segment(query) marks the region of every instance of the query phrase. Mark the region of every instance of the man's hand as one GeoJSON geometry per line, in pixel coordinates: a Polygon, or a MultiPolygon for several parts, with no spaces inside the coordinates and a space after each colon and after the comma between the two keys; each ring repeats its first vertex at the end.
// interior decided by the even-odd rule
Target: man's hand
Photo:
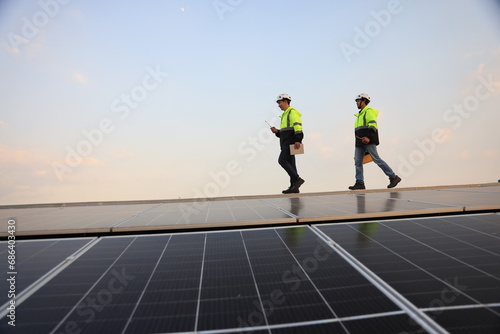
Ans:
{"type": "Polygon", "coordinates": [[[277,133],[278,131],[274,126],[270,128],[273,133],[277,133]]]}
{"type": "Polygon", "coordinates": [[[370,141],[371,140],[367,137],[362,137],[361,140],[363,144],[368,144],[370,141]]]}
{"type": "Polygon", "coordinates": [[[295,142],[294,147],[295,149],[299,149],[301,144],[300,142],[295,142]]]}

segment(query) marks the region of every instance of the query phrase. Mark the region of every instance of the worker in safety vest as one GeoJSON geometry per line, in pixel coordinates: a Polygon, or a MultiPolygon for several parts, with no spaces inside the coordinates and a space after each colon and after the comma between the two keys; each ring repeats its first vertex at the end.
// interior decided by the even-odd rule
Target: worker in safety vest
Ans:
{"type": "Polygon", "coordinates": [[[294,145],[295,149],[299,149],[303,138],[301,115],[296,109],[290,106],[291,96],[287,94],[280,94],[277,99],[278,106],[282,111],[280,129],[277,129],[273,126],[271,130],[276,136],[280,138],[280,144],[281,150],[278,161],[288,174],[290,178],[290,185],[288,189],[281,191],[285,194],[294,193],[300,193],[299,188],[305,181],[299,177],[296,166],[295,155],[292,155],[290,149],[290,145],[294,145]]]}
{"type": "Polygon", "coordinates": [[[349,187],[350,190],[366,189],[364,182],[363,169],[363,158],[368,152],[376,165],[377,164],[388,177],[390,182],[387,188],[394,188],[401,180],[401,178],[395,174],[388,164],[381,159],[377,151],[377,145],[379,145],[377,118],[379,111],[373,108],[368,106],[371,100],[368,94],[363,93],[358,95],[355,99],[356,104],[359,111],[356,115],[355,128],[355,175],[356,181],[354,185],[349,187]]]}

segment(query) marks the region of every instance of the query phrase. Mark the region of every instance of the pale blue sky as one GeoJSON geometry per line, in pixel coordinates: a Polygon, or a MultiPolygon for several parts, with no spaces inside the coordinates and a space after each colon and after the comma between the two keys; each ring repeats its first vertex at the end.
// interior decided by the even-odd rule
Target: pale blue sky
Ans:
{"type": "MultiPolygon", "coordinates": [[[[278,126],[276,96],[285,92],[293,96],[292,105],[303,113],[305,155],[297,158],[299,174],[306,180],[301,192],[343,191],[354,182],[353,149],[354,96],[364,91],[372,96],[372,106],[380,110],[380,155],[403,179],[400,187],[495,182],[499,179],[500,151],[496,137],[500,116],[500,4],[493,0],[288,1],[234,0],[92,1],[69,0],[13,1],[0,1],[0,88],[2,105],[0,115],[0,204],[156,199],[274,194],[288,187],[288,177],[277,161],[280,143],[270,133],[264,120],[278,126]]],[[[374,164],[366,166],[365,181],[369,189],[385,188],[389,180],[374,164]]]]}

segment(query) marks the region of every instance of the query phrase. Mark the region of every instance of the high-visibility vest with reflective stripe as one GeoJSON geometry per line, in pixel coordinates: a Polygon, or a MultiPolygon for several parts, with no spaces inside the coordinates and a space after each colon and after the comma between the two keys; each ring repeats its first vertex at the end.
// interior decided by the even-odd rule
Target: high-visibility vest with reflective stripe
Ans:
{"type": "Polygon", "coordinates": [[[302,133],[302,125],[301,116],[302,114],[294,108],[290,107],[285,110],[285,112],[280,116],[281,118],[280,131],[289,131],[293,130],[295,134],[296,133],[302,133]]]}
{"type": "Polygon", "coordinates": [[[357,132],[357,130],[366,129],[372,127],[376,129],[378,129],[377,121],[377,118],[379,111],[375,109],[368,106],[366,106],[358,113],[354,115],[357,117],[355,121],[354,127],[357,132]]]}

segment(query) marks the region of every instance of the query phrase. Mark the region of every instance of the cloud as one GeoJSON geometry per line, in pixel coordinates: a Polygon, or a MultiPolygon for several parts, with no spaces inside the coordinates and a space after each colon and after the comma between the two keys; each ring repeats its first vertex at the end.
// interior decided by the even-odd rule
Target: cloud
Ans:
{"type": "Polygon", "coordinates": [[[464,54],[463,57],[464,60],[469,60],[474,59],[483,55],[484,54],[484,50],[472,50],[474,51],[470,51],[464,54]]]}
{"type": "Polygon", "coordinates": [[[475,70],[471,74],[471,78],[473,82],[471,85],[477,85],[478,79],[479,81],[481,77],[484,81],[491,77],[494,84],[487,87],[494,89],[492,93],[494,95],[500,94],[500,47],[497,47],[489,56],[487,61],[479,64],[475,70]]]}
{"type": "Polygon", "coordinates": [[[131,152],[125,149],[119,149],[112,155],[118,160],[120,160],[134,157],[134,154],[131,152]]]}
{"type": "Polygon", "coordinates": [[[0,164],[2,168],[2,177],[0,177],[0,203],[10,204],[31,203],[43,203],[52,201],[66,201],[73,198],[72,196],[80,196],[82,192],[74,189],[87,189],[91,183],[102,184],[112,172],[108,169],[106,173],[102,172],[104,164],[94,157],[88,156],[83,158],[78,168],[74,168],[72,172],[64,174],[63,183],[59,182],[52,167],[53,162],[64,164],[66,160],[54,156],[43,150],[13,148],[0,144],[0,164]]]}
{"type": "MultiPolygon", "coordinates": [[[[13,177],[24,177],[28,178],[33,176],[42,177],[53,178],[52,171],[52,163],[55,162],[66,163],[66,161],[56,158],[43,151],[37,150],[32,150],[14,149],[1,145],[0,146],[0,163],[3,167],[4,171],[13,177]]],[[[97,159],[91,156],[82,157],[81,166],[101,166],[104,164],[97,159]]]]}
{"type": "Polygon", "coordinates": [[[83,158],[82,165],[85,166],[98,166],[103,165],[99,160],[95,158],[90,156],[87,156],[83,158]]]}
{"type": "Polygon", "coordinates": [[[8,53],[14,56],[19,56],[23,55],[32,58],[38,56],[47,50],[47,43],[45,37],[45,30],[39,27],[36,36],[28,38],[25,37],[16,33],[12,33],[13,35],[8,35],[9,43],[3,42],[1,45],[8,53]]]}
{"type": "Polygon", "coordinates": [[[49,161],[41,151],[31,150],[25,150],[11,149],[5,146],[0,145],[0,163],[5,166],[10,165],[25,165],[38,164],[49,161]]]}
{"type": "Polygon", "coordinates": [[[466,78],[465,86],[461,91],[462,95],[465,97],[477,95],[478,85],[483,86],[482,91],[486,90],[485,94],[489,94],[488,98],[495,97],[500,94],[500,47],[498,47],[489,53],[481,52],[481,59],[486,60],[478,64],[474,70],[470,71],[466,78]]]}
{"type": "Polygon", "coordinates": [[[500,151],[498,150],[484,150],[482,154],[484,158],[491,159],[496,159],[500,158],[500,151]]]}
{"type": "Polygon", "coordinates": [[[0,145],[0,163],[2,166],[2,172],[3,176],[0,180],[1,185],[0,190],[0,202],[4,203],[15,202],[19,203],[28,200],[34,196],[41,194],[41,190],[46,184],[50,183],[53,178],[50,174],[49,168],[51,159],[49,155],[42,151],[38,150],[34,150],[16,149],[8,147],[4,145],[0,145]]]}
{"type": "Polygon", "coordinates": [[[44,176],[48,174],[48,171],[46,170],[36,170],[35,173],[35,175],[40,176],[44,176]]]}
{"type": "Polygon", "coordinates": [[[73,79],[77,82],[84,84],[86,84],[88,81],[88,77],[81,73],[74,73],[73,75],[73,79]]]}
{"type": "Polygon", "coordinates": [[[479,64],[476,70],[472,73],[474,77],[477,77],[485,74],[484,73],[485,64],[483,63],[482,63],[480,64],[479,64]]]}
{"type": "Polygon", "coordinates": [[[306,151],[308,149],[307,146],[309,143],[310,150],[314,150],[319,152],[321,156],[321,157],[325,158],[331,156],[334,152],[334,151],[333,147],[324,144],[324,141],[323,134],[317,133],[312,133],[308,135],[307,140],[307,144],[304,145],[306,151]]]}
{"type": "Polygon", "coordinates": [[[493,56],[497,58],[498,59],[500,59],[500,46],[496,48],[493,53],[493,56]]]}
{"type": "Polygon", "coordinates": [[[448,127],[444,128],[440,128],[439,137],[439,142],[442,143],[447,142],[453,139],[453,129],[448,127]]]}
{"type": "Polygon", "coordinates": [[[74,18],[79,20],[85,18],[85,15],[83,11],[79,9],[72,8],[69,12],[69,15],[74,18]]]}
{"type": "Polygon", "coordinates": [[[470,151],[466,150],[463,151],[459,152],[458,152],[457,156],[458,160],[467,160],[469,159],[471,155],[470,151]]]}
{"type": "Polygon", "coordinates": [[[14,48],[12,47],[8,44],[4,42],[0,44],[2,45],[2,47],[10,54],[15,56],[19,54],[20,52],[21,51],[17,48],[14,48]]]}

